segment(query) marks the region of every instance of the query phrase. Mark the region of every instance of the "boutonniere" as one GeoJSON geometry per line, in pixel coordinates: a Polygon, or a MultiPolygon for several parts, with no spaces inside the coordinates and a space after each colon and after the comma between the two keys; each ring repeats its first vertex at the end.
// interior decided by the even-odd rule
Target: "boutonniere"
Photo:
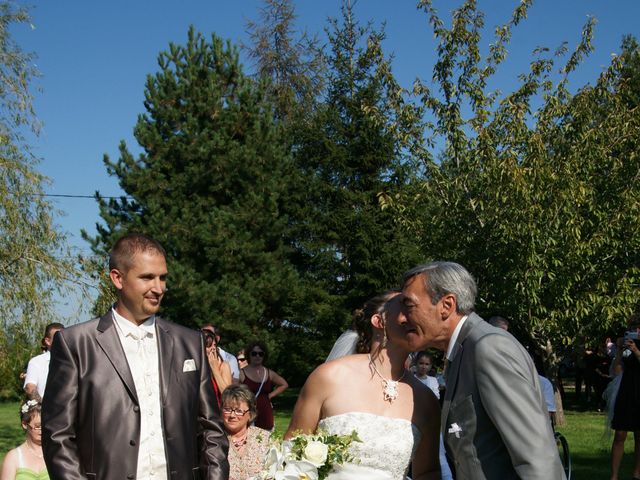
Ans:
{"type": "Polygon", "coordinates": [[[448,431],[449,434],[455,434],[456,438],[460,438],[460,433],[463,431],[457,423],[452,423],[448,431]]]}

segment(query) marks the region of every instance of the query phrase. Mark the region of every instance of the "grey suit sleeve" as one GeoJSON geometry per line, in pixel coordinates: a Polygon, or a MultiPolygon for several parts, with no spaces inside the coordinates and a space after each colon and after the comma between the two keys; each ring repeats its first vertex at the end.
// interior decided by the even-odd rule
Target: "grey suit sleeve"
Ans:
{"type": "Polygon", "coordinates": [[[70,350],[61,331],[55,336],[51,351],[51,357],[46,389],[46,394],[43,399],[42,410],[42,443],[44,456],[50,480],[79,480],[87,478],[82,474],[76,439],[76,418],[78,383],[78,372],[70,350]]]}
{"type": "Polygon", "coordinates": [[[200,439],[200,462],[204,480],[227,480],[229,475],[229,466],[227,458],[228,452],[228,441],[211,381],[211,375],[205,349],[201,340],[201,357],[200,361],[202,366],[200,374],[199,409],[199,421],[201,430],[200,439]]]}
{"type": "Polygon", "coordinates": [[[478,389],[486,412],[499,432],[508,451],[513,465],[520,478],[531,480],[563,479],[564,475],[555,444],[548,414],[545,410],[535,369],[525,350],[510,337],[505,335],[491,334],[483,337],[476,346],[475,366],[478,389]]]}

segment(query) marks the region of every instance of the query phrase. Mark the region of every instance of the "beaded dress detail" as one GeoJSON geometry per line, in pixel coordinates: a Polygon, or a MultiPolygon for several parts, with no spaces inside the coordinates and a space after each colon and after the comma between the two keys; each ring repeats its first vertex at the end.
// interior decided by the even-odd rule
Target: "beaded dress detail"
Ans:
{"type": "Polygon", "coordinates": [[[349,449],[356,460],[354,464],[338,465],[326,480],[404,480],[411,460],[421,437],[419,429],[408,420],[381,416],[373,414],[360,412],[349,412],[321,419],[317,428],[332,434],[348,435],[355,429],[362,442],[353,442],[349,449]]]}

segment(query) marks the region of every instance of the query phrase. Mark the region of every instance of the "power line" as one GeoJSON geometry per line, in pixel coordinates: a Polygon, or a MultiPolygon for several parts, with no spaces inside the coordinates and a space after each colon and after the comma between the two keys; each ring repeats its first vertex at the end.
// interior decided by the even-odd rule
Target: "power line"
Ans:
{"type": "MultiPolygon", "coordinates": [[[[83,195],[61,194],[43,194],[34,193],[30,194],[26,194],[25,196],[51,197],[60,198],[77,198],[92,199],[96,199],[96,195],[83,195]]],[[[134,197],[126,195],[116,196],[104,196],[100,195],[100,199],[119,199],[124,198],[129,199],[133,199],[134,197]]]]}

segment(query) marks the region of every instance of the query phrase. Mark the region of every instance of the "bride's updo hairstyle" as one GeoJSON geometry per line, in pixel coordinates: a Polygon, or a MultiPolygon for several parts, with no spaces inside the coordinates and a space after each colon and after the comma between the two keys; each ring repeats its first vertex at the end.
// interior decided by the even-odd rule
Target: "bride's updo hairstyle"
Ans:
{"type": "Polygon", "coordinates": [[[378,314],[386,321],[386,315],[385,306],[387,302],[400,292],[394,290],[390,290],[368,300],[361,309],[358,309],[353,312],[353,329],[358,333],[358,338],[356,348],[356,353],[370,353],[373,336],[373,327],[371,323],[371,319],[373,315],[378,314]]]}

